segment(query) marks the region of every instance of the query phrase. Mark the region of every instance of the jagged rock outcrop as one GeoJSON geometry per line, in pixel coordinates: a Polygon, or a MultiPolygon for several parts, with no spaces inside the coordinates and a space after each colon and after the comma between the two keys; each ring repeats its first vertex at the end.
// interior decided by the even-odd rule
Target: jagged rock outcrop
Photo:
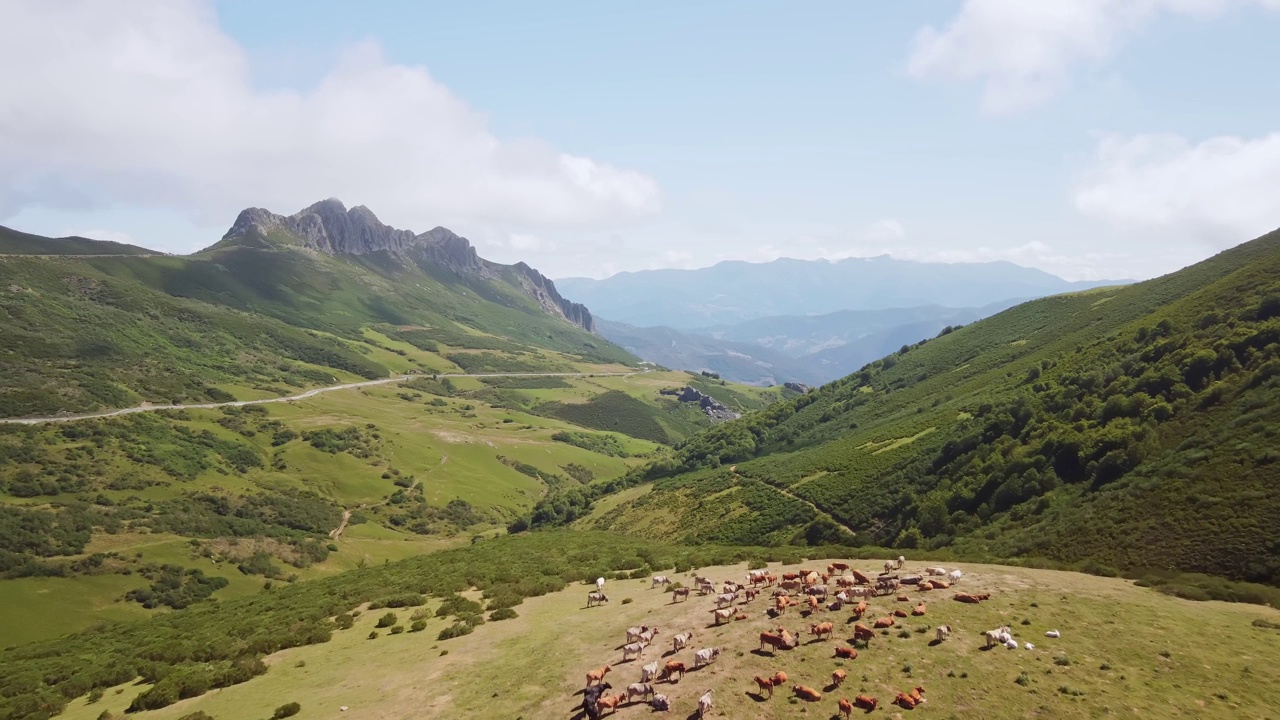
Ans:
{"type": "Polygon", "coordinates": [[[741,417],[740,413],[735,412],[716,399],[690,386],[686,386],[682,388],[670,389],[661,389],[659,394],[676,396],[679,401],[683,402],[698,403],[703,412],[714,421],[723,421],[736,419],[741,417]]]}
{"type": "Polygon", "coordinates": [[[791,382],[785,382],[783,387],[802,394],[808,393],[812,388],[809,386],[801,383],[791,382]]]}
{"type": "Polygon", "coordinates": [[[292,216],[281,216],[261,208],[250,208],[241,212],[219,246],[233,244],[260,247],[269,246],[282,235],[297,239],[305,248],[331,255],[360,255],[383,252],[429,262],[436,266],[461,276],[500,281],[505,279],[511,281],[541,306],[544,311],[591,332],[595,331],[593,316],[585,306],[562,298],[551,280],[523,262],[508,267],[482,259],[467,239],[441,226],[420,234],[384,225],[366,206],[357,206],[348,210],[339,200],[331,198],[314,204],[292,216]]]}

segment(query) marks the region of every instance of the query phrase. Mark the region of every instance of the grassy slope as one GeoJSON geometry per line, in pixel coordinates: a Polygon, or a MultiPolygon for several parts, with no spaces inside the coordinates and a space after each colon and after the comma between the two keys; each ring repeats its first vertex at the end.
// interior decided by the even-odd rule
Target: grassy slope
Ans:
{"type": "Polygon", "coordinates": [[[864,372],[694,437],[682,448],[674,476],[658,480],[653,493],[624,507],[601,525],[660,534],[679,527],[688,535],[738,542],[794,534],[793,522],[805,514],[794,498],[814,503],[845,527],[811,527],[813,537],[827,541],[856,532],[855,542],[949,547],[973,556],[1039,555],[1072,562],[1088,558],[1125,567],[1174,567],[1266,582],[1279,582],[1280,463],[1276,451],[1280,404],[1280,233],[1274,233],[1174,274],[1130,287],[1103,289],[1033,301],[871,364],[864,372]]]}
{"type": "MultiPolygon", "coordinates": [[[[618,435],[630,458],[614,457],[550,439],[556,432],[581,428],[522,410],[517,402],[499,408],[487,401],[495,388],[479,380],[456,380],[458,396],[444,397],[395,384],[318,395],[306,400],[262,407],[263,415],[201,410],[51,426],[4,426],[0,431],[0,450],[11,462],[0,463],[0,505],[64,514],[69,506],[127,519],[119,528],[95,530],[87,548],[67,561],[97,553],[144,554],[138,563],[175,563],[227,578],[232,584],[214,595],[223,599],[262,588],[263,577],[242,575],[231,562],[216,565],[194,553],[186,539],[214,540],[208,533],[172,528],[183,535],[152,535],[146,531],[175,511],[175,504],[197,492],[239,498],[298,491],[315,494],[331,523],[318,528],[318,538],[337,525],[343,507],[368,520],[348,527],[335,543],[339,550],[323,562],[300,569],[276,563],[303,580],[466,542],[471,535],[490,532],[529,510],[549,489],[546,481],[519,472],[510,465],[516,461],[568,482],[566,466],[587,470],[597,481],[612,478],[645,461],[657,448],[652,442],[618,435]],[[373,445],[369,457],[320,451],[298,436],[276,447],[272,441],[281,429],[296,432],[363,427],[373,445]],[[188,441],[181,431],[204,432],[258,456],[262,465],[238,471],[219,452],[188,441]],[[416,502],[395,505],[388,501],[400,488],[381,475],[392,470],[420,487],[429,535],[411,531],[416,502]],[[36,482],[72,482],[62,492],[22,498],[4,491],[28,476],[36,482]],[[454,500],[464,500],[474,509],[474,524],[462,526],[433,515],[454,500]]],[[[60,635],[103,620],[146,615],[137,604],[117,602],[124,591],[147,584],[139,575],[0,579],[0,611],[20,618],[34,612],[46,618],[38,624],[7,624],[0,631],[0,646],[60,635]],[[31,601],[52,587],[60,597],[77,598],[55,613],[44,613],[31,601]]],[[[530,402],[586,402],[609,391],[633,398],[645,419],[664,416],[666,402],[656,390],[680,382],[683,373],[651,373],[626,377],[557,379],[558,388],[502,389],[501,399],[527,397],[530,402]]]]}
{"type": "MultiPolygon", "coordinates": [[[[1115,580],[1071,573],[964,564],[966,590],[994,592],[993,600],[978,607],[952,602],[947,591],[911,595],[930,602],[927,616],[899,621],[910,636],[881,635],[853,661],[835,661],[830,648],[847,640],[846,612],[818,614],[841,628],[833,642],[814,642],[772,657],[755,653],[758,632],[778,626],[762,614],[763,599],[746,606],[750,619],[710,629],[706,598],[672,605],[666,592],[648,589],[648,580],[615,580],[605,586],[614,602],[600,609],[582,609],[587,587],[581,584],[519,604],[517,619],[482,625],[467,637],[439,642],[434,636],[445,623],[431,619],[425,632],[366,639],[381,611],[364,613],[351,630],[339,631],[328,644],[290,649],[267,658],[272,670],[250,682],[135,716],[143,720],[172,720],[198,710],[220,717],[261,717],[283,702],[299,701],[302,719],[328,717],[344,704],[353,718],[427,716],[562,718],[574,713],[586,670],[612,662],[611,682],[617,690],[638,679],[640,662],[619,663],[624,628],[641,623],[660,626],[659,642],[643,656],[646,663],[668,653],[672,634],[691,629],[697,633],[693,646],[672,657],[692,665],[692,651],[702,647],[724,647],[719,661],[675,684],[658,685],[672,700],[673,717],[686,717],[704,690],[714,690],[717,716],[791,719],[801,710],[782,687],[770,701],[755,697],[751,677],[785,670],[791,681],[823,689],[835,668],[844,666],[850,675],[843,688],[828,694],[807,711],[823,718],[836,714],[836,699],[866,692],[881,699],[881,712],[899,712],[889,704],[895,692],[922,685],[930,702],[917,712],[943,716],[1087,718],[1120,713],[1156,718],[1199,716],[1264,717],[1280,700],[1272,669],[1280,660],[1277,631],[1251,626],[1252,619],[1280,620],[1280,612],[1259,607],[1181,601],[1115,580]],[[982,630],[1008,623],[1019,640],[1036,644],[1036,650],[980,650],[982,630]],[[933,632],[914,633],[915,628],[951,624],[952,639],[932,647],[933,632]],[[1049,628],[1063,632],[1060,640],[1043,637],[1049,628]],[[547,628],[572,628],[572,632],[547,632],[547,628]],[[1014,682],[1026,672],[1026,686],[1014,682]]],[[[105,710],[121,712],[140,688],[127,685],[96,703],[73,702],[64,716],[70,720],[89,720],[105,710]]],[[[740,578],[745,564],[700,569],[712,578],[740,578]]],[[[885,598],[871,601],[872,612],[882,614],[904,604],[885,598]]],[[[794,631],[808,628],[793,609],[782,623],[794,631]]],[[[622,708],[621,716],[648,714],[647,708],[622,708]]]]}
{"type": "Polygon", "coordinates": [[[0,226],[0,255],[73,255],[80,254],[103,255],[148,255],[157,253],[146,248],[112,241],[96,240],[73,236],[55,239],[21,232],[0,226]]]}

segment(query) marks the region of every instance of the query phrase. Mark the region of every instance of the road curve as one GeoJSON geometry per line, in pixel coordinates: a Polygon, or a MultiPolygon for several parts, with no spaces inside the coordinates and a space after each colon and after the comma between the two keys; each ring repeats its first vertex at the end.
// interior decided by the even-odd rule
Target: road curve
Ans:
{"type": "Polygon", "coordinates": [[[103,412],[42,417],[20,418],[0,418],[1,424],[34,424],[68,422],[81,420],[105,418],[135,413],[182,409],[210,409],[295,401],[334,391],[372,386],[430,377],[446,378],[527,377],[582,377],[595,376],[626,377],[650,371],[646,369],[627,372],[558,372],[536,373],[479,373],[475,374],[449,373],[428,374],[424,373],[409,374],[374,380],[352,383],[347,383],[317,388],[292,396],[254,400],[213,403],[153,405],[149,404],[103,412]]]}

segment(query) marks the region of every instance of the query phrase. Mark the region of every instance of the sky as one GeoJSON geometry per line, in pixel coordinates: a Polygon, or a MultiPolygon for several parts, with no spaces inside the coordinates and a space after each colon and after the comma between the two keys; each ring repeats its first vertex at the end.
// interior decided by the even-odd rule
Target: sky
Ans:
{"type": "Polygon", "coordinates": [[[0,15],[0,224],[28,232],[118,240],[181,254],[216,243],[245,206],[289,215],[327,196],[368,207],[389,225],[421,232],[441,224],[469,238],[485,258],[527,262],[555,279],[666,267],[701,267],[729,259],[892,257],[949,262],[1008,260],[1074,279],[1142,279],[1172,271],[1280,226],[1280,72],[1280,0],[934,0],[905,3],[826,1],[488,2],[173,0],[2,0],[0,15]]]}

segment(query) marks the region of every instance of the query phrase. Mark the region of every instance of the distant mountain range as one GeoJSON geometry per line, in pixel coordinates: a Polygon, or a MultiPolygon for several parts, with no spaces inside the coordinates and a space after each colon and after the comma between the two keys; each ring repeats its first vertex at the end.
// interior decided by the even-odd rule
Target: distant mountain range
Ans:
{"type": "Polygon", "coordinates": [[[975,308],[1015,298],[1030,298],[1129,282],[1125,280],[1070,282],[1043,271],[1006,262],[966,263],[931,263],[899,260],[884,256],[872,258],[854,258],[838,261],[781,259],[766,263],[731,261],[696,270],[657,270],[621,273],[602,280],[569,277],[556,281],[562,294],[590,307],[597,316],[641,327],[664,326],[685,330],[732,324],[764,317],[818,315],[845,310],[876,310],[938,305],[950,308],[975,308]]]}
{"type": "Polygon", "coordinates": [[[964,264],[926,263],[881,257],[830,262],[782,259],[768,263],[726,262],[700,270],[661,270],[619,274],[601,281],[570,277],[557,282],[567,296],[590,305],[597,314],[596,329],[610,341],[651,362],[678,369],[713,371],[730,380],[768,385],[791,381],[817,385],[850,374],[870,362],[909,344],[934,336],[947,327],[972,323],[1030,299],[1130,281],[1069,282],[1045,272],[1004,262],[964,264]]]}

